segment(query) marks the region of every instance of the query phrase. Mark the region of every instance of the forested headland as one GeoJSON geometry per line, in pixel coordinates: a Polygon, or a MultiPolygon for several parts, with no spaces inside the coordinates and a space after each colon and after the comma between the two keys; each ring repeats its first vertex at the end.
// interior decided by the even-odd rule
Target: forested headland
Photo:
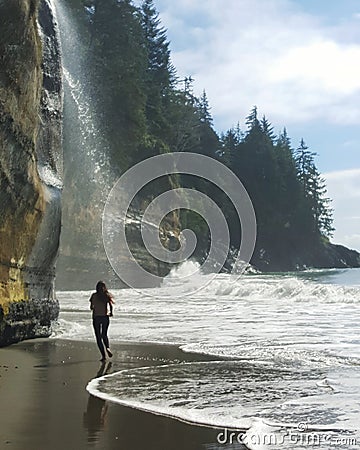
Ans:
{"type": "MultiPolygon", "coordinates": [[[[190,74],[178,74],[171,61],[170,45],[153,1],[146,0],[138,7],[130,0],[85,0],[72,7],[82,11],[82,38],[88,42],[88,62],[93,80],[93,95],[97,97],[98,107],[102,112],[102,125],[108,138],[112,171],[118,176],[136,163],[152,156],[170,152],[190,152],[202,154],[220,161],[229,167],[243,183],[254,205],[258,229],[256,246],[252,264],[261,270],[295,270],[307,267],[336,267],[359,266],[359,254],[342,246],[330,244],[330,239],[334,230],[331,203],[327,196],[325,182],[316,165],[316,153],[306,144],[306,137],[299,142],[293,143],[288,135],[285,124],[281,125],[282,131],[277,135],[269,119],[253,106],[244,124],[238,124],[221,133],[215,130],[205,85],[202,95],[198,98],[193,92],[193,80],[190,74]]],[[[158,194],[152,190],[182,186],[199,190],[211,196],[223,210],[229,224],[231,244],[234,251],[240,246],[241,228],[238,219],[230,203],[221,191],[204,180],[185,175],[164,179],[161,187],[143,189],[142,198],[145,204],[158,194]]],[[[179,226],[193,228],[200,238],[195,255],[201,260],[205,255],[210,242],[206,223],[194,213],[183,210],[179,214],[179,226]]]]}

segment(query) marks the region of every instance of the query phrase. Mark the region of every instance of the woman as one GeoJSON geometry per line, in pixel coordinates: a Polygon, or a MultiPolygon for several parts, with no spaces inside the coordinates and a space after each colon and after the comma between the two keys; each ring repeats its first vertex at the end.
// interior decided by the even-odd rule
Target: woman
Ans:
{"type": "Polygon", "coordinates": [[[107,335],[107,331],[109,326],[109,317],[113,317],[113,299],[111,295],[108,291],[104,282],[103,281],[99,281],[96,286],[96,292],[91,295],[90,302],[90,308],[93,312],[93,323],[97,344],[102,356],[101,361],[106,361],[105,348],[109,357],[112,358],[112,352],[110,351],[109,340],[107,335]]]}

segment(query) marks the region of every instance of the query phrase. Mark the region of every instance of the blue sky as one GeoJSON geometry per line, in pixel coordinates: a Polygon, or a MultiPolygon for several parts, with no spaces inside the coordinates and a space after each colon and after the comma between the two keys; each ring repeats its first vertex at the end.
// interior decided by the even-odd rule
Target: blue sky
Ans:
{"type": "Polygon", "coordinates": [[[171,43],[172,59],[180,77],[190,75],[195,79],[194,92],[199,95],[205,87],[211,105],[215,128],[220,133],[239,122],[243,126],[245,118],[252,106],[256,104],[261,115],[265,114],[272,123],[276,132],[286,126],[294,147],[304,138],[310,149],[318,153],[317,164],[327,181],[328,194],[333,200],[335,225],[337,230],[332,241],[360,250],[360,26],[360,2],[356,0],[202,0],[156,0],[155,3],[171,43]]]}

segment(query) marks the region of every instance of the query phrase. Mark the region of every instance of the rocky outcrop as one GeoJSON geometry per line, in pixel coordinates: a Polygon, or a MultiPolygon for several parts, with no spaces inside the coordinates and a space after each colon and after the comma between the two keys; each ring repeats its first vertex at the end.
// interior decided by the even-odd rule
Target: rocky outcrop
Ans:
{"type": "Polygon", "coordinates": [[[284,245],[277,245],[276,249],[269,250],[262,248],[255,252],[252,263],[258,270],[266,272],[297,271],[312,268],[353,268],[360,267],[360,253],[341,245],[333,244],[324,238],[320,237],[312,242],[300,241],[292,247],[284,245]]]}
{"type": "Polygon", "coordinates": [[[308,267],[325,268],[351,268],[360,267],[360,253],[354,250],[352,250],[344,246],[327,242],[321,242],[318,247],[312,248],[308,248],[304,256],[304,260],[306,261],[308,267]]]}
{"type": "Polygon", "coordinates": [[[23,339],[49,335],[51,321],[57,317],[59,308],[54,293],[54,267],[58,249],[60,229],[61,153],[62,94],[60,64],[60,51],[56,25],[49,1],[29,0],[13,0],[0,3],[0,225],[0,345],[6,345],[23,339]]]}

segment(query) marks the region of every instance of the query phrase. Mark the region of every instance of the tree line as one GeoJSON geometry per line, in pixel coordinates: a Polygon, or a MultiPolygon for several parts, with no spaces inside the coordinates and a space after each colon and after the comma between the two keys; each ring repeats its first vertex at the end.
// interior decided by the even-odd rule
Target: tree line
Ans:
{"type": "MultiPolygon", "coordinates": [[[[90,64],[96,80],[93,94],[98,96],[103,117],[104,131],[109,136],[112,165],[120,173],[135,163],[155,155],[170,152],[193,152],[209,156],[223,162],[239,177],[250,195],[256,213],[258,228],[258,241],[254,258],[259,262],[266,263],[267,258],[285,258],[287,253],[295,252],[305,245],[314,245],[328,240],[334,230],[330,202],[326,195],[325,182],[318,170],[315,161],[316,153],[310,150],[303,139],[294,149],[285,127],[277,137],[272,126],[265,116],[259,118],[256,105],[249,113],[243,130],[238,125],[221,134],[215,131],[209,103],[205,90],[199,98],[192,93],[192,77],[179,78],[172,63],[169,43],[153,0],[145,0],[138,8],[129,0],[85,0],[83,4],[84,28],[88,36],[90,64]]],[[[163,187],[183,186],[201,190],[213,197],[224,210],[230,227],[232,245],[236,248],[240,244],[241,227],[234,211],[222,192],[205,181],[186,176],[163,179],[163,187]]],[[[201,249],[206,249],[208,238],[204,221],[193,213],[183,210],[180,215],[182,226],[193,225],[202,236],[201,249]]],[[[143,191],[143,197],[152,197],[151,188],[143,191]]]]}

